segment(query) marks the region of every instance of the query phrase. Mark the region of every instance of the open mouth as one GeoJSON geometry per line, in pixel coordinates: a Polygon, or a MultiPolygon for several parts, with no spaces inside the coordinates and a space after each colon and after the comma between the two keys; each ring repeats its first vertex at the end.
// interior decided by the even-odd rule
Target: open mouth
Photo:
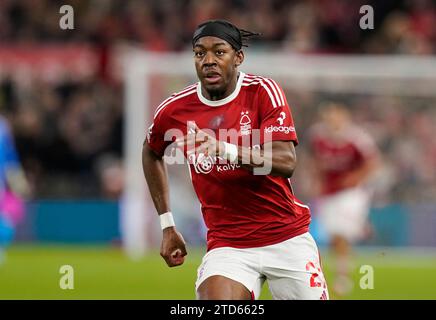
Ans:
{"type": "Polygon", "coordinates": [[[215,72],[209,72],[211,73],[207,73],[204,79],[209,84],[214,84],[218,82],[221,78],[220,74],[219,74],[215,72]]]}

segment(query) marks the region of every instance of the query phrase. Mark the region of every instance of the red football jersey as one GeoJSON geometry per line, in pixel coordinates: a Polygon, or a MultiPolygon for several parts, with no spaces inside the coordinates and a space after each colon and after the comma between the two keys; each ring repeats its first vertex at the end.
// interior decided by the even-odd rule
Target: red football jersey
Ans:
{"type": "Polygon", "coordinates": [[[312,152],[320,173],[321,183],[321,192],[325,195],[338,192],[344,189],[341,185],[341,182],[350,171],[357,169],[362,165],[364,161],[376,155],[376,145],[370,135],[360,128],[351,124],[339,132],[336,133],[334,137],[328,133],[329,131],[325,125],[320,123],[311,128],[309,136],[312,152]]]}
{"type": "MultiPolygon", "coordinates": [[[[258,247],[277,243],[307,232],[310,221],[310,210],[294,196],[289,179],[270,175],[256,175],[236,164],[222,164],[212,159],[191,159],[189,166],[193,185],[202,207],[202,213],[208,230],[207,237],[207,250],[227,246],[239,248],[258,247]]],[[[177,129],[187,134],[187,121],[193,121],[202,129],[212,129],[217,136],[220,129],[236,129],[239,146],[248,138],[252,148],[260,147],[267,141],[276,140],[298,142],[290,109],[282,89],[273,80],[240,72],[236,88],[232,94],[222,100],[210,101],[202,95],[200,82],[190,86],[165,100],[156,110],[154,119],[147,136],[147,141],[150,147],[157,155],[162,156],[166,148],[172,141],[164,141],[165,131],[177,129]],[[257,131],[261,133],[258,142],[252,135],[257,131]]]]}

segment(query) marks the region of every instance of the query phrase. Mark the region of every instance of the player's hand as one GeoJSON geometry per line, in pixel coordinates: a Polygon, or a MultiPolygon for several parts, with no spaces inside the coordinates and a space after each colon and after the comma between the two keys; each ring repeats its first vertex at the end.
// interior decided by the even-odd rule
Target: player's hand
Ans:
{"type": "Polygon", "coordinates": [[[163,230],[163,236],[160,253],[169,267],[172,267],[182,265],[184,262],[185,258],[184,258],[187,254],[185,242],[181,234],[174,227],[170,227],[163,230]]]}
{"type": "Polygon", "coordinates": [[[177,147],[183,148],[187,147],[186,151],[188,155],[195,153],[197,155],[202,154],[206,156],[220,156],[224,153],[225,147],[222,141],[217,140],[214,134],[206,132],[205,130],[201,130],[193,121],[188,128],[188,134],[180,138],[176,139],[177,147]]]}

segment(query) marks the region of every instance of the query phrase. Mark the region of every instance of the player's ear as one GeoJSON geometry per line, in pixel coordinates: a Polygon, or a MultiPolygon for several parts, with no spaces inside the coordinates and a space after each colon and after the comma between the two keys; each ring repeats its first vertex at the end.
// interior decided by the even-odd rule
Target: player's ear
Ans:
{"type": "Polygon", "coordinates": [[[244,60],[244,52],[242,50],[238,50],[237,52],[236,50],[235,59],[235,67],[237,67],[241,65],[244,60]]]}

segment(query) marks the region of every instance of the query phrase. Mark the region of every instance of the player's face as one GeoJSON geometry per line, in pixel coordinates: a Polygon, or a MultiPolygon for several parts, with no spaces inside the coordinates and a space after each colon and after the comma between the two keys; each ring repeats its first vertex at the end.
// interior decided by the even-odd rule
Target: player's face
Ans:
{"type": "Polygon", "coordinates": [[[237,67],[242,63],[244,56],[241,50],[237,52],[229,43],[222,39],[210,36],[206,36],[199,39],[195,44],[193,49],[194,53],[194,58],[197,75],[202,85],[204,95],[211,100],[216,100],[224,98],[232,93],[236,86],[237,80],[237,67]]]}
{"type": "Polygon", "coordinates": [[[334,130],[338,130],[342,128],[348,121],[349,117],[348,113],[345,109],[340,106],[334,105],[333,104],[328,106],[327,107],[322,113],[322,118],[326,124],[334,130]]]}

